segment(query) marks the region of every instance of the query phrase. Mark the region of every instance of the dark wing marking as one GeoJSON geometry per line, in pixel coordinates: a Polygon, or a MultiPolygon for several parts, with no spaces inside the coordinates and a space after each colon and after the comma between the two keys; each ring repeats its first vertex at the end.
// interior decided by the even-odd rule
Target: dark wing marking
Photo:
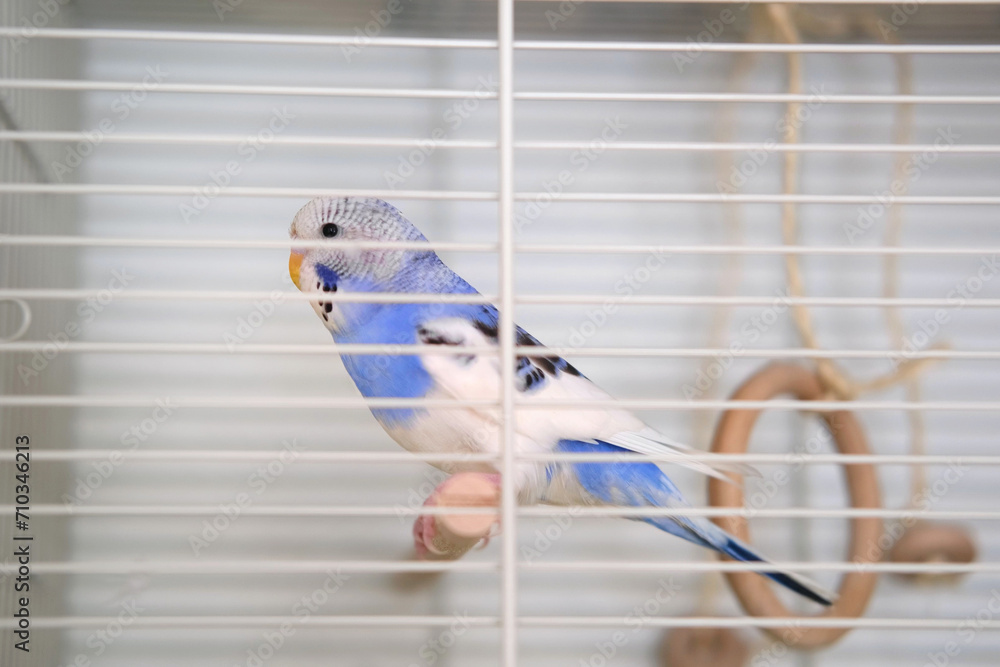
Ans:
{"type": "MultiPolygon", "coordinates": [[[[420,326],[417,331],[418,342],[427,345],[436,345],[463,346],[468,345],[467,339],[458,332],[454,331],[449,331],[442,328],[435,328],[431,325],[426,324],[420,326]]],[[[453,358],[461,365],[467,365],[474,360],[475,355],[457,355],[453,358]]]]}
{"type": "MultiPolygon", "coordinates": [[[[538,366],[547,374],[551,376],[556,377],[563,373],[582,377],[581,373],[564,359],[558,356],[529,356],[530,361],[538,366]]],[[[518,346],[543,346],[538,340],[519,327],[516,328],[516,342],[518,346]]]]}
{"type": "Polygon", "coordinates": [[[519,391],[526,392],[544,385],[546,378],[544,372],[539,368],[533,365],[529,359],[524,357],[518,357],[517,362],[516,374],[518,381],[517,387],[519,391]]]}
{"type": "MultiPolygon", "coordinates": [[[[533,367],[537,372],[529,382],[528,387],[539,385],[546,376],[556,378],[563,373],[583,377],[581,373],[564,359],[557,356],[518,356],[518,374],[526,373],[526,365],[533,367]]],[[[498,312],[493,306],[483,306],[478,313],[479,317],[473,319],[473,324],[481,333],[492,341],[498,344],[498,312]]],[[[534,346],[543,346],[537,339],[520,327],[516,327],[515,340],[516,345],[523,347],[534,346]]]]}
{"type": "MultiPolygon", "coordinates": [[[[551,378],[559,378],[563,373],[583,377],[577,369],[559,356],[519,355],[516,360],[517,390],[524,392],[540,389],[551,378]]],[[[431,321],[420,326],[417,331],[419,343],[431,345],[451,345],[456,346],[469,345],[468,328],[463,332],[462,327],[437,326],[431,321]]],[[[493,344],[499,344],[498,335],[498,312],[493,306],[482,306],[474,309],[462,318],[493,344]]],[[[543,346],[540,342],[518,326],[514,340],[518,346],[543,346]]],[[[474,359],[474,355],[463,355],[455,358],[458,363],[466,365],[474,359]]]]}

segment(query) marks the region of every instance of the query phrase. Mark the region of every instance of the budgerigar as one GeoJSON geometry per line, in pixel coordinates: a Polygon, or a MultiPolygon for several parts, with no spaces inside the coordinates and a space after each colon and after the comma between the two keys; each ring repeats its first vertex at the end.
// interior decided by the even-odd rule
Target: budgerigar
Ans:
{"type": "MultiPolygon", "coordinates": [[[[442,345],[457,348],[454,354],[342,355],[345,366],[363,396],[470,400],[499,398],[502,373],[498,354],[461,354],[461,347],[480,348],[498,345],[499,314],[493,305],[459,304],[447,299],[419,304],[332,302],[324,298],[331,293],[423,293],[455,295],[478,295],[474,288],[444,264],[433,250],[345,247],[346,241],[427,241],[420,231],[389,203],[373,198],[316,198],[297,212],[290,229],[292,239],[326,242],[309,248],[292,248],[289,264],[290,276],[301,291],[316,294],[312,306],[337,343],[442,345]]],[[[514,424],[517,453],[578,452],[607,452],[622,455],[614,462],[520,462],[513,476],[520,502],[562,505],[614,505],[673,508],[689,507],[678,489],[657,463],[627,459],[636,454],[675,454],[679,464],[722,479],[728,466],[703,463],[690,455],[692,450],[667,438],[624,409],[582,406],[578,408],[529,409],[518,411],[514,424]]],[[[373,415],[393,439],[409,451],[428,453],[497,453],[500,448],[499,407],[372,408],[373,415]]],[[[610,399],[608,395],[561,357],[543,355],[517,357],[515,385],[522,399],[610,399]]],[[[640,519],[664,531],[744,562],[766,562],[760,555],[703,517],[658,516],[640,519]]],[[[831,605],[833,596],[813,582],[792,572],[768,571],[762,574],[820,604],[831,605]]],[[[473,471],[498,472],[488,464],[441,463],[444,472],[473,471]]],[[[541,343],[518,327],[515,340],[519,346],[535,346],[541,343]]]]}

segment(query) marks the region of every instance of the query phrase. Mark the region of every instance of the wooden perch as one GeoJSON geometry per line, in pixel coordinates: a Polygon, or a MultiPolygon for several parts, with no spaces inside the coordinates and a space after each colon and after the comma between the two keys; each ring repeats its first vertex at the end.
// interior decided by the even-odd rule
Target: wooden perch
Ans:
{"type": "MultiPolygon", "coordinates": [[[[414,538],[417,557],[423,560],[452,560],[460,557],[484,540],[488,540],[499,521],[499,516],[494,512],[479,514],[440,514],[419,516],[414,524],[414,538]]],[[[453,475],[440,484],[425,502],[424,506],[451,507],[485,507],[498,508],[500,500],[500,475],[466,472],[453,475]]]]}

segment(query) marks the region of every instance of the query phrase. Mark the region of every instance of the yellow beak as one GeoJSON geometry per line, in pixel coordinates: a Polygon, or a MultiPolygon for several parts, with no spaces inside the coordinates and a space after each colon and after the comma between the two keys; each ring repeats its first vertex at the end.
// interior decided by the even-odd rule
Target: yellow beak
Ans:
{"type": "Polygon", "coordinates": [[[289,275],[296,286],[301,292],[300,279],[300,270],[304,255],[296,252],[292,251],[289,258],[289,275]]]}

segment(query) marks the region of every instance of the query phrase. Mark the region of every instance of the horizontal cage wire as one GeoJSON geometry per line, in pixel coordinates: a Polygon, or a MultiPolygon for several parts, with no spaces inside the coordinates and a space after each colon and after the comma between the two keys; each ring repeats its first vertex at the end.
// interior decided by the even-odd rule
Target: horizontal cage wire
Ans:
{"type": "Polygon", "coordinates": [[[1000,5],[983,0],[910,3],[539,2],[186,0],[149,4],[12,0],[0,8],[0,383],[0,516],[0,665],[550,665],[793,666],[992,665],[1000,648],[1000,511],[992,506],[1000,393],[998,180],[1000,77],[1000,5]],[[336,239],[348,257],[434,251],[479,293],[311,291],[289,256],[319,257],[331,242],[288,236],[297,210],[315,198],[382,198],[401,210],[430,240],[336,239]],[[320,328],[324,310],[498,306],[493,339],[335,340],[320,328]],[[589,487],[565,504],[518,496],[517,473],[617,476],[627,462],[659,465],[688,501],[637,506],[624,491],[599,501],[589,487]],[[667,437],[665,446],[628,452],[520,447],[525,424],[562,423],[626,409],[667,437]],[[496,390],[364,396],[335,355],[386,367],[411,358],[426,369],[490,364],[496,390]],[[483,451],[403,451],[375,419],[387,413],[490,416],[495,424],[483,451]],[[723,559],[655,528],[709,520],[745,536],[769,561],[723,559]],[[751,587],[773,572],[792,573],[844,594],[830,611],[773,584],[775,608],[751,587]],[[612,395],[534,392],[518,384],[525,363],[557,387],[556,357],[612,395]],[[805,373],[819,389],[752,390],[755,380],[779,373],[805,373]],[[469,477],[491,490],[486,496],[448,494],[469,477]],[[752,411],[743,450],[733,438],[734,424],[752,411]],[[863,449],[846,446],[856,425],[863,449]]]}

